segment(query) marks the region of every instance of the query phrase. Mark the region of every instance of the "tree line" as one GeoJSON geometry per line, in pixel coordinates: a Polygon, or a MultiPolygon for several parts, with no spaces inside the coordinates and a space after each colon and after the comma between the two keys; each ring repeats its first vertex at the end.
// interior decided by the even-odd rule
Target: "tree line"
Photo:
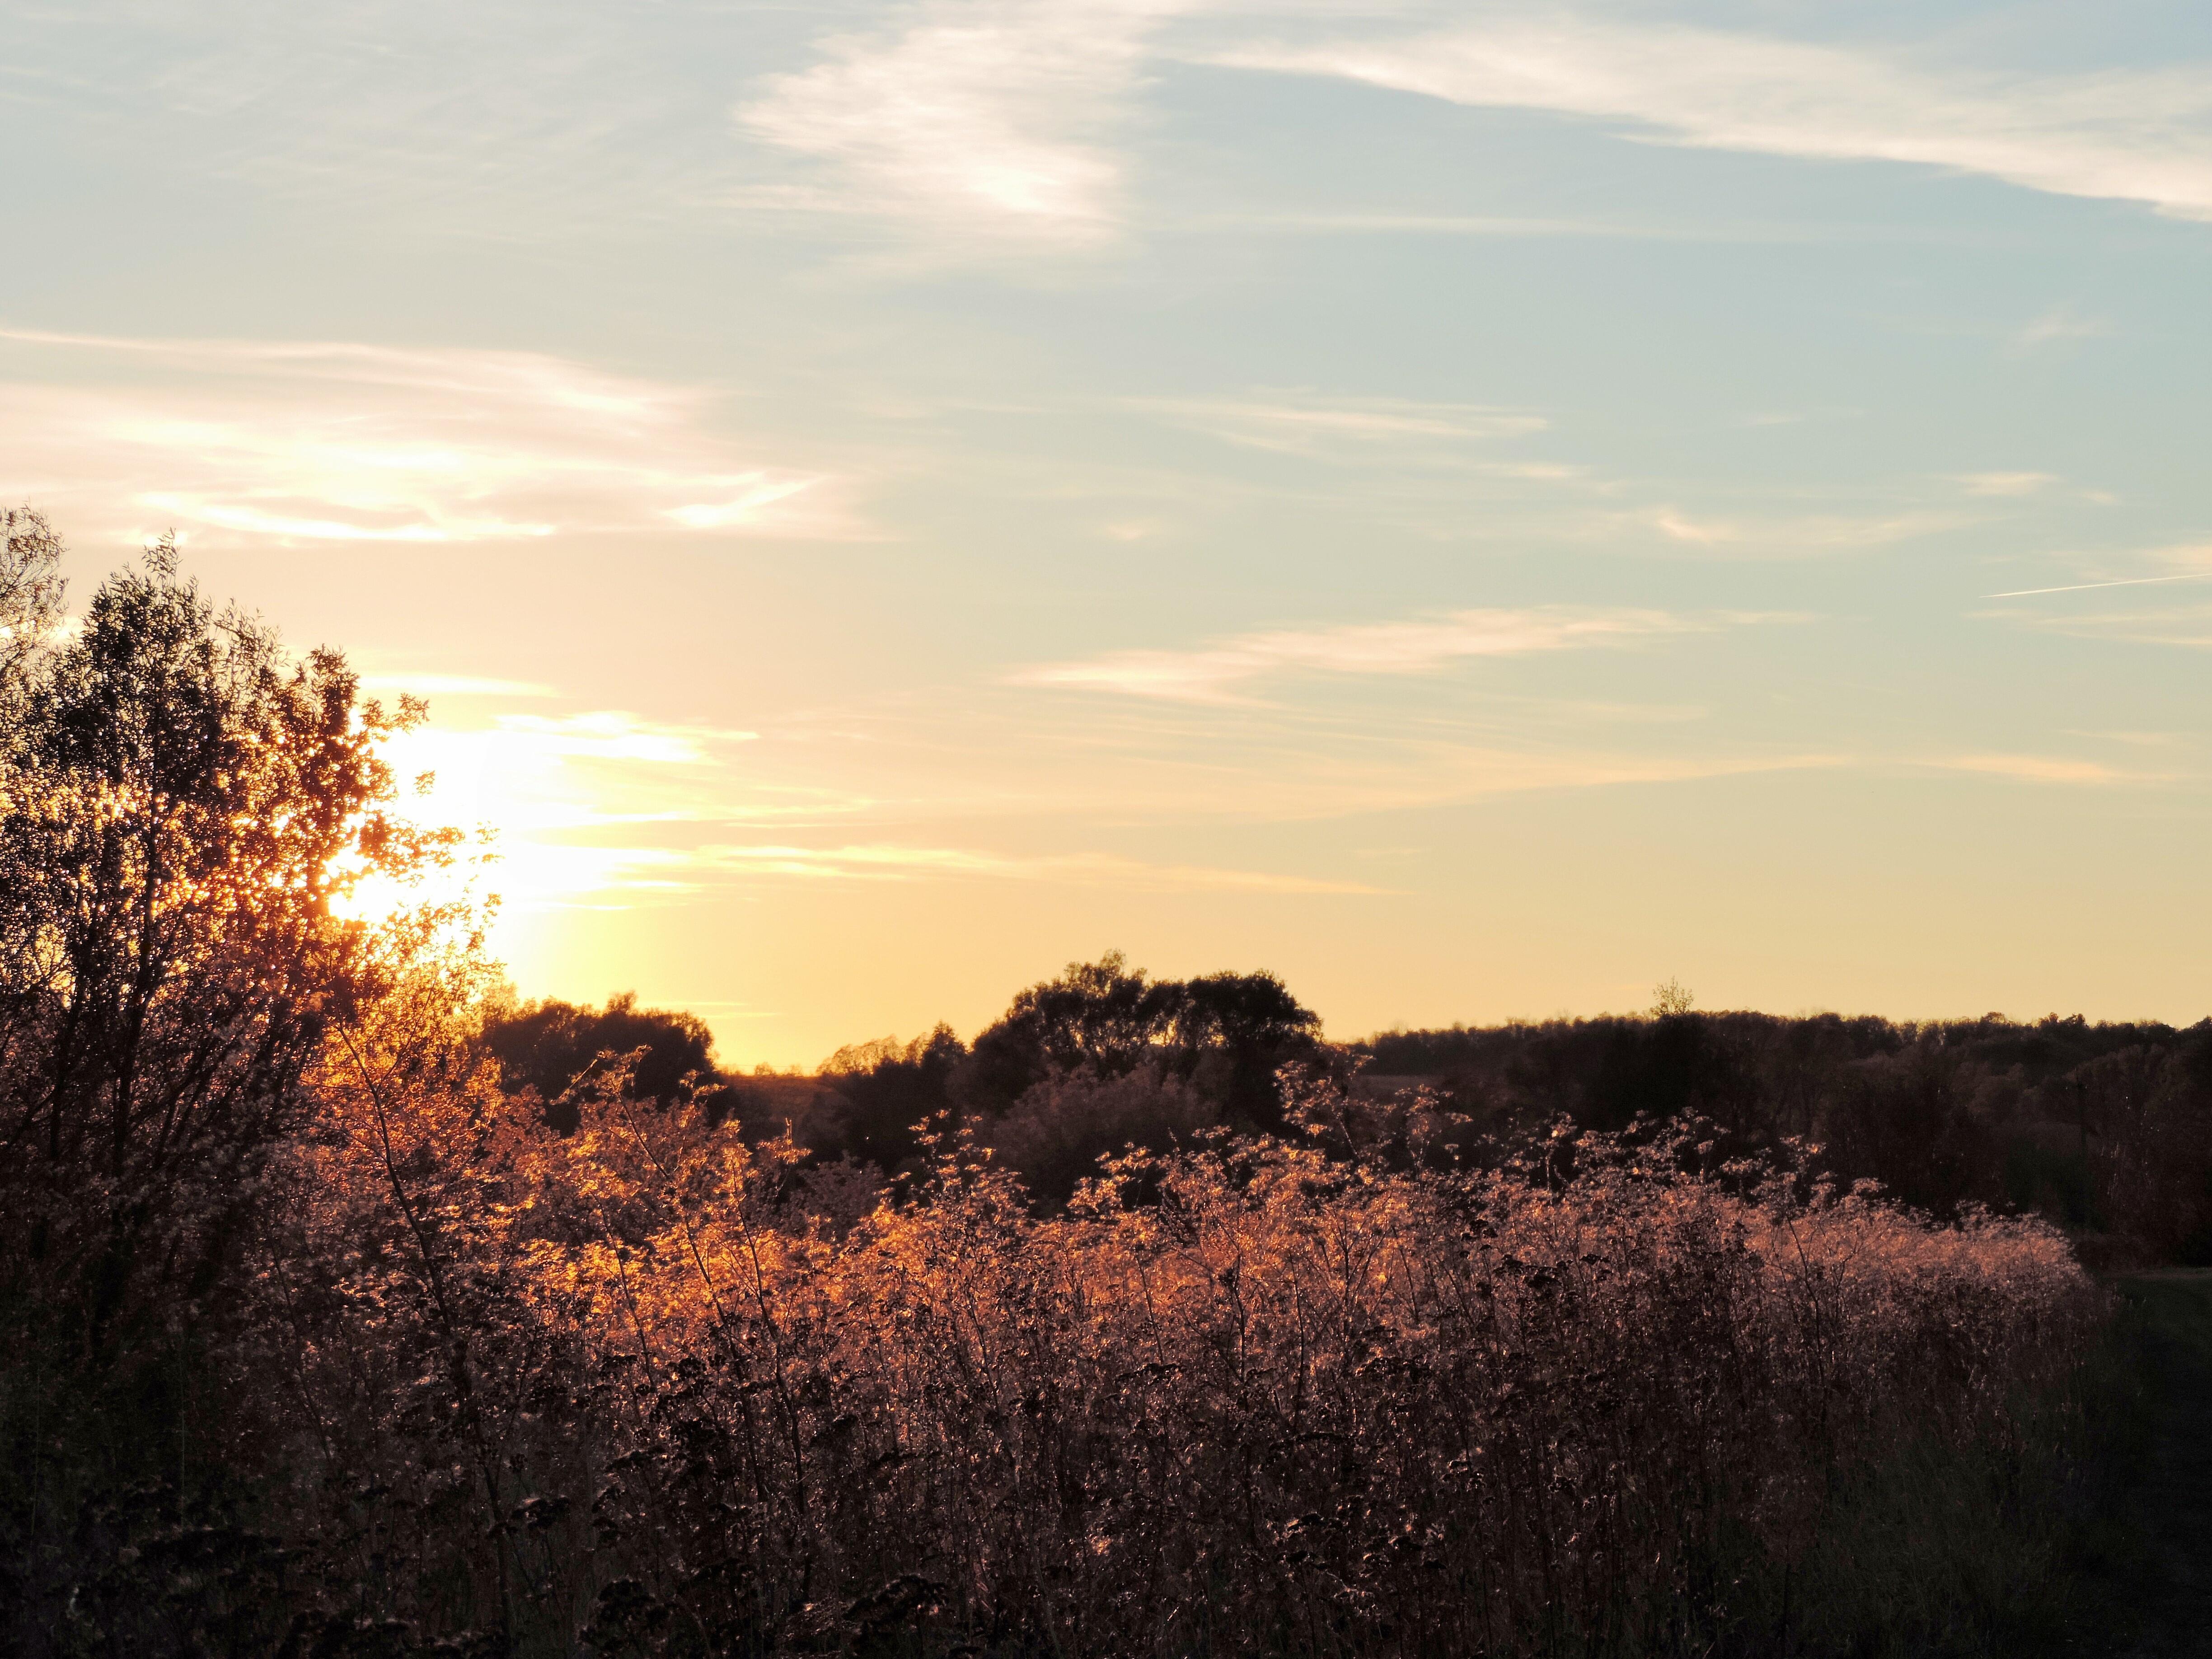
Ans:
{"type": "Polygon", "coordinates": [[[1946,1218],[1971,1206],[2050,1218],[2100,1263],[2212,1263],[2212,1019],[2184,1028],[2151,1022],[2090,1023],[2079,1016],[1900,1022],[1879,1018],[1694,1011],[1384,1033],[1339,1046],[1322,1040],[1319,1018],[1271,974],[1228,974],[1158,981],[1111,952],[1025,990],[970,1045],[945,1024],[906,1043],[889,1037],[840,1049],[808,1077],[725,1076],[712,1066],[710,1034],[695,1018],[618,999],[602,1012],[552,1000],[489,1017],[485,1038],[508,1073],[554,1098],[596,1052],[644,1048],[635,1085],[644,1097],[672,1102],[685,1075],[707,1109],[757,1141],[789,1130],[816,1163],[894,1175],[921,1159],[920,1127],[933,1120],[969,1122],[1047,1205],[1063,1202],[1102,1158],[1130,1144],[1164,1147],[1218,1127],[1249,1134],[1282,1131],[1284,1067],[1333,1078],[1354,1093],[1379,1099],[1418,1091],[1452,1116],[1451,1143],[1462,1160],[1494,1164],[1559,1122],[1607,1133],[1644,1121],[1698,1121],[1729,1156],[1791,1152],[1835,1179],[1874,1182],[1899,1200],[1946,1218]]]}

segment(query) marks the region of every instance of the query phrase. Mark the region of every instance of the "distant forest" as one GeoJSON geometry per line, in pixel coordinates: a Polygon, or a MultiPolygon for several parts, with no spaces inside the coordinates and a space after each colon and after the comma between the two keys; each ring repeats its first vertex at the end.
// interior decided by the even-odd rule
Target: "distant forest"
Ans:
{"type": "Polygon", "coordinates": [[[557,1128],[576,1125],[562,1092],[598,1053],[642,1050],[631,1085],[644,1099],[691,1098],[755,1141],[790,1130],[816,1180],[872,1190],[874,1181],[920,1168],[927,1121],[968,1121],[1044,1204],[1056,1206],[1107,1157],[1127,1146],[1182,1144],[1209,1129],[1277,1134],[1285,1128],[1277,1072],[1286,1066],[1329,1077],[1364,1099],[1439,1109],[1450,1121],[1438,1133],[1462,1162],[1492,1166],[1555,1124],[1616,1133],[1641,1121],[1702,1123],[1715,1161],[1799,1146],[1811,1165],[1845,1182],[1873,1182],[1899,1201],[1948,1218],[1965,1206],[2040,1215],[2061,1225],[2099,1262],[2212,1263],[2212,1024],[2090,1023],[2078,1016],[1899,1023],[1878,1018],[1693,1011],[1385,1033],[1339,1047],[1321,1041],[1319,1019],[1272,975],[1223,973],[1184,981],[1153,980],[1111,953],[1026,990],[970,1046],[945,1025],[904,1044],[888,1038],[839,1049],[811,1076],[723,1076],[711,1067],[709,1033],[696,1018],[617,1000],[602,1011],[550,1000],[493,1013],[484,1038],[509,1077],[538,1090],[557,1128]]]}

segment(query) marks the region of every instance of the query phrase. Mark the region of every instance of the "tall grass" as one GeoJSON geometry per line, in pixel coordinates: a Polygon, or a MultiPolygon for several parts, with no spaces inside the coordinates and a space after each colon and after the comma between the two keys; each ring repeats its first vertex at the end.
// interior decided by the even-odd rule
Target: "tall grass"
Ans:
{"type": "MultiPolygon", "coordinates": [[[[419,1632],[504,1630],[521,1651],[696,1654],[832,1650],[1054,1654],[1621,1654],[1816,1650],[1834,1620],[1814,1601],[1906,1459],[1979,1481],[2023,1467],[2024,1402],[2051,1395],[2097,1315],[2098,1297],[2051,1228],[1974,1212],[1949,1226],[1780,1168],[1718,1167],[1682,1135],[1558,1135],[1506,1167],[1467,1170],[1444,1158],[1422,1102],[1376,1115],[1319,1084],[1303,1091],[1298,1142],[1205,1135],[1182,1151],[1115,1160],[1050,1219],[972,1139],[939,1125],[927,1176],[848,1227],[808,1212],[787,1144],[758,1146],[604,1092],[565,1141],[501,1108],[488,1080],[392,1048],[326,1080],[344,1127],[302,1158],[297,1229],[260,1280],[270,1304],[236,1455],[289,1473],[269,1525],[311,1544],[329,1631],[392,1619],[419,1632]]],[[[1933,1522],[1960,1494],[1905,1480],[1933,1522]]]]}

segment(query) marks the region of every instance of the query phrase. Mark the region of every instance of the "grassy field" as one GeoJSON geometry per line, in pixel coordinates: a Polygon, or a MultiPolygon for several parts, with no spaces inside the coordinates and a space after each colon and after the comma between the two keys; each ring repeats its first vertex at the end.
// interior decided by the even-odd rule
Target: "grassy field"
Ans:
{"type": "Polygon", "coordinates": [[[2171,1659],[2212,1653],[2212,1270],[2167,1269],[2107,1278],[2116,1313],[2064,1394],[2022,1417],[2021,1438],[2002,1449],[1912,1443],[1866,1470],[1841,1494],[1800,1578],[1808,1616],[1729,1651],[1861,1655],[1863,1659],[2171,1659]]]}
{"type": "Polygon", "coordinates": [[[2117,1281],[2124,1305],[2091,1387],[2101,1399],[2092,1451],[2090,1486],[2069,1552],[2076,1580],[2075,1613],[2064,1647],[2075,1652],[2136,1656],[2142,1659],[2212,1653],[2212,1269],[2144,1272],[2117,1281]]]}

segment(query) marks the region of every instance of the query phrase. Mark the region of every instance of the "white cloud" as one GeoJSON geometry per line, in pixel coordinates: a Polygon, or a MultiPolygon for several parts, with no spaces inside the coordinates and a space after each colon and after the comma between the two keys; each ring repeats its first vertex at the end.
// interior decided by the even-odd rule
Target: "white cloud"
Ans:
{"type": "MultiPolygon", "coordinates": [[[[515,523],[496,519],[473,519],[459,515],[429,515],[410,521],[379,524],[327,518],[289,517],[264,512],[252,507],[166,492],[144,492],[136,498],[142,506],[151,508],[171,525],[198,526],[292,542],[308,541],[423,543],[470,542],[545,537],[554,533],[554,526],[539,523],[515,523]]],[[[357,494],[348,505],[365,506],[357,494]]]]}
{"type": "Polygon", "coordinates": [[[2036,494],[2047,485],[2058,481],[2056,475],[2037,471],[1993,471],[1954,475],[1954,480],[1968,495],[1982,497],[2016,497],[2036,494]]]}
{"type": "Polygon", "coordinates": [[[878,843],[817,848],[783,845],[721,846],[702,849],[700,864],[750,876],[779,876],[817,879],[908,880],[953,878],[1003,879],[1087,886],[1112,886],[1157,891],[1243,891],[1297,895],[1372,895],[1384,890],[1365,884],[1280,873],[1181,865],[1159,865],[1109,854],[1088,854],[1023,856],[972,850],[878,843]]]}
{"type": "Polygon", "coordinates": [[[2124,772],[2093,762],[2064,757],[2018,754],[1978,754],[1956,757],[1934,763],[1948,769],[1995,775],[2026,782],[2075,785],[2105,785],[2163,781],[2160,775],[2124,772]]]}
{"type": "Polygon", "coordinates": [[[2212,76],[2198,68],[2045,76],[1917,68],[1902,56],[1683,27],[1652,27],[1571,16],[1540,22],[1501,20],[1387,40],[1349,40],[1318,46],[1251,46],[1220,53],[1213,61],[1244,68],[1338,76],[1471,106],[1528,108],[1632,124],[1644,137],[1683,145],[1816,159],[1893,161],[1988,176],[2045,192],[2142,202],[2175,216],[2212,219],[2212,76]]]}
{"type": "Polygon", "coordinates": [[[759,519],[762,509],[810,489],[815,479],[777,480],[757,472],[734,481],[747,486],[738,495],[721,502],[690,504],[664,510],[663,515],[686,527],[696,529],[714,529],[749,524],[759,519]]]}
{"type": "Polygon", "coordinates": [[[1972,521],[1957,514],[1913,510],[1861,514],[1818,514],[1749,517],[1693,517],[1676,507],[1662,506],[1606,516],[1606,524],[1613,530],[1647,526],[1668,542],[1723,556],[1793,557],[1875,547],[1954,528],[1972,521]]]}
{"type": "MultiPolygon", "coordinates": [[[[726,775],[738,750],[757,741],[752,732],[652,720],[621,710],[587,710],[553,715],[476,712],[449,723],[446,704],[433,702],[431,724],[391,740],[386,752],[399,776],[434,773],[437,788],[418,811],[429,820],[469,826],[487,823],[510,838],[646,823],[665,823],[741,816],[746,791],[726,775]]],[[[461,687],[507,685],[454,676],[372,677],[372,687],[421,685],[458,681],[450,696],[503,697],[544,691],[546,688],[476,692],[461,687]]]]}
{"type": "Polygon", "coordinates": [[[2081,639],[2193,648],[2212,648],[2212,607],[2187,588],[2212,580],[2212,544],[2181,544],[2148,550],[2137,556],[2181,569],[2156,575],[2105,579],[2002,591],[1982,596],[1992,599],[2054,599],[2051,605],[2012,605],[1972,613],[1978,620],[2011,623],[2041,632],[2081,639]],[[2123,589],[2167,589],[2185,584],[2179,592],[2130,593],[2124,598],[2143,603],[2125,610],[2077,611],[2061,597],[2123,589]]]}
{"type": "Polygon", "coordinates": [[[1993,613],[1992,618],[2021,622],[2039,631],[2076,638],[2195,648],[2212,648],[2212,606],[2183,605],[2163,609],[2031,617],[2019,612],[1993,613]]]}
{"type": "Polygon", "coordinates": [[[832,482],[815,471],[747,465],[711,427],[704,396],[688,389],[606,374],[561,358],[520,352],[398,349],[346,343],[264,343],[108,338],[0,330],[0,490],[38,501],[82,532],[143,535],[173,527],[182,534],[240,543],[462,544],[540,538],[558,533],[681,529],[809,536],[852,533],[832,482]]]}
{"type": "MultiPolygon", "coordinates": [[[[497,830],[497,860],[476,882],[517,915],[561,908],[624,909],[787,882],[985,882],[1169,892],[1356,894],[1376,890],[1330,869],[1249,869],[1077,850],[1102,817],[1120,823],[1279,823],[1438,805],[1518,793],[1657,784],[1839,763],[1837,757],[1800,752],[1671,753],[1647,723],[1681,711],[1605,710],[1605,718],[1641,716],[1648,729],[1611,750],[1549,741],[1557,714],[1510,703],[1486,715],[1365,720],[1216,696],[1079,708],[1000,690],[975,700],[905,702],[878,711],[828,711],[762,733],[606,709],[540,713],[462,703],[459,726],[434,704],[434,724],[393,740],[386,754],[399,777],[434,775],[431,793],[404,804],[422,820],[497,830]]],[[[1443,620],[1462,631],[1448,641],[1335,629],[1303,655],[1350,672],[1411,672],[1467,649],[1549,648],[1504,612],[1480,641],[1465,617],[1443,620]]],[[[432,690],[439,676],[394,677],[432,690]]],[[[1600,619],[1635,632],[1632,616],[1600,619]]]]}
{"type": "Polygon", "coordinates": [[[755,732],[652,722],[622,711],[596,711],[556,717],[516,714],[500,715],[496,725],[500,732],[524,737],[542,755],[684,765],[702,765],[713,759],[712,750],[720,745],[756,741],[755,732]]]}
{"type": "Polygon", "coordinates": [[[362,674],[361,689],[368,693],[411,696],[423,698],[539,699],[557,696],[555,688],[543,684],[434,672],[371,672],[362,674]]]}
{"type": "MultiPolygon", "coordinates": [[[[1549,422],[1539,416],[1476,405],[1382,398],[1331,398],[1308,392],[1279,392],[1239,399],[1151,398],[1125,400],[1128,407],[1152,413],[1179,426],[1237,445],[1302,456],[1382,448],[1455,447],[1470,441],[1523,435],[1546,429],[1549,422]]],[[[1562,476],[1565,469],[1538,468],[1544,477],[1562,476]]]]}
{"type": "Polygon", "coordinates": [[[2193,734],[2178,732],[2112,730],[2077,730],[2069,734],[2113,742],[2133,747],[2168,748],[2192,742],[2193,734]]]}
{"type": "Polygon", "coordinates": [[[2070,307],[2059,307],[2042,313],[2012,336],[2009,344],[2015,353],[2024,353],[2057,341],[2101,337],[2112,331],[2110,325],[2100,319],[2079,315],[2070,307]]]}
{"type": "Polygon", "coordinates": [[[1291,672],[1383,675],[1424,674],[1466,658],[1521,654],[1618,642],[1625,639],[1701,630],[1717,624],[1655,611],[1620,610],[1590,611],[1555,610],[1469,610],[1428,619],[1246,634],[1194,650],[1125,650],[1081,661],[1037,665],[1011,677],[1013,684],[1116,693],[1152,698],[1203,702],[1241,701],[1236,688],[1260,677],[1291,672]]]}
{"type": "Polygon", "coordinates": [[[1095,246],[1116,234],[1124,186],[1122,161],[1109,143],[1125,122],[1127,96],[1138,87],[1148,34],[1188,0],[930,0],[900,29],[826,40],[823,61],[800,72],[768,77],[761,96],[739,109],[740,125],[760,140],[839,167],[853,191],[843,204],[918,219],[955,234],[985,234],[1030,245],[1095,246]]]}

